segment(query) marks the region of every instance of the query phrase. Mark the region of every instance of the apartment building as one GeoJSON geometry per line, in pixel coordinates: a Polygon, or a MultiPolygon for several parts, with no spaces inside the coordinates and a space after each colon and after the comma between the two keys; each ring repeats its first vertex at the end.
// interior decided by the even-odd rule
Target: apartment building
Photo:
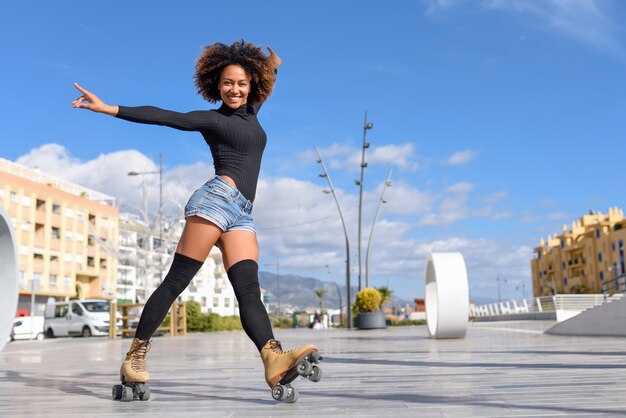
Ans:
{"type": "MultiPolygon", "coordinates": [[[[167,273],[172,262],[174,253],[184,225],[184,220],[165,222],[162,235],[155,225],[137,215],[122,213],[120,219],[119,257],[117,291],[118,302],[135,303],[145,303],[160,283],[167,273]]],[[[203,313],[213,312],[223,316],[230,315],[240,315],[234,292],[227,276],[219,249],[214,247],[201,268],[185,291],[178,298],[182,301],[194,301],[199,302],[203,313]]]]}
{"type": "Polygon", "coordinates": [[[31,296],[33,292],[39,311],[50,297],[58,300],[96,298],[113,299],[117,272],[117,260],[114,254],[118,244],[118,210],[113,197],[54,177],[4,159],[0,159],[0,202],[10,215],[15,229],[19,255],[19,309],[30,309],[31,296]]]}
{"type": "Polygon", "coordinates": [[[610,208],[607,214],[597,213],[590,213],[573,222],[570,230],[565,224],[561,235],[554,234],[547,237],[547,240],[541,239],[539,246],[535,248],[531,266],[534,296],[542,296],[567,293],[615,293],[626,289],[625,273],[624,244],[626,240],[626,220],[622,209],[610,208]]]}

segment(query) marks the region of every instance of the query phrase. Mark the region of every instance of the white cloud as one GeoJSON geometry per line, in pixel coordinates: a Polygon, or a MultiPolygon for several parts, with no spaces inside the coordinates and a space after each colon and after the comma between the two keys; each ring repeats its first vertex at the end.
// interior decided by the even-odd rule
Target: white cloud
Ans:
{"type": "MultiPolygon", "coordinates": [[[[415,219],[423,218],[420,226],[447,224],[471,216],[467,201],[475,186],[469,183],[457,183],[438,193],[419,190],[402,181],[396,181],[386,192],[386,200],[371,243],[371,284],[379,286],[388,281],[398,296],[409,299],[423,294],[423,265],[429,251],[461,251],[467,259],[472,289],[490,291],[493,268],[512,277],[529,277],[528,264],[531,254],[529,249],[490,239],[470,240],[458,237],[415,239],[415,219]]],[[[254,213],[261,253],[261,269],[271,271],[274,267],[266,267],[263,263],[273,263],[276,255],[280,257],[281,272],[314,276],[328,264],[336,277],[343,277],[346,254],[343,228],[332,196],[323,193],[324,186],[305,181],[282,177],[260,179],[254,213]]],[[[131,207],[142,207],[142,176],[128,177],[127,171],[158,171],[157,163],[136,150],[115,151],[84,162],[74,157],[59,144],[46,144],[17,159],[19,163],[38,168],[45,172],[102,192],[115,196],[122,212],[131,211],[131,207]]],[[[181,215],[181,210],[192,191],[213,175],[212,168],[202,163],[166,168],[164,175],[164,194],[170,216],[181,215]]],[[[356,285],[358,194],[354,189],[350,193],[337,189],[348,230],[353,281],[356,285]]],[[[382,185],[375,190],[365,192],[363,203],[362,253],[364,268],[367,245],[382,185]]],[[[158,206],[158,175],[145,175],[145,182],[150,211],[154,215],[158,206]]]]}
{"type": "MultiPolygon", "coordinates": [[[[123,150],[100,155],[93,160],[81,161],[73,156],[60,144],[46,144],[32,150],[16,160],[17,163],[41,170],[46,173],[100,192],[116,197],[119,210],[137,212],[143,208],[143,188],[145,187],[149,210],[153,217],[158,211],[159,185],[159,175],[150,175],[128,176],[127,172],[154,172],[159,170],[158,165],[148,157],[136,150],[123,150]]],[[[169,170],[165,169],[163,185],[164,211],[166,215],[175,216],[181,213],[180,205],[184,206],[191,192],[212,176],[213,168],[201,163],[197,163],[190,166],[176,167],[169,170]]]]}
{"type": "Polygon", "coordinates": [[[466,151],[457,152],[452,155],[445,160],[443,164],[449,165],[458,166],[466,164],[473,160],[477,157],[478,153],[477,151],[469,150],[464,150],[466,151]]]}
{"type": "MultiPolygon", "coordinates": [[[[539,20],[549,29],[565,37],[624,59],[626,54],[623,46],[619,40],[619,36],[622,29],[611,17],[610,2],[595,0],[483,0],[477,6],[484,9],[524,14],[539,20]]],[[[476,3],[468,2],[464,0],[431,0],[427,2],[426,15],[434,19],[469,4],[475,7],[476,3]]]]}
{"type": "MultiPolygon", "coordinates": [[[[410,143],[398,144],[376,146],[372,146],[365,151],[365,161],[369,164],[396,167],[408,171],[416,171],[419,167],[417,159],[414,153],[414,145],[410,143]]],[[[330,169],[341,170],[347,172],[359,172],[361,164],[362,152],[361,147],[352,147],[334,144],[331,147],[320,149],[324,161],[330,169]]],[[[312,151],[307,151],[298,158],[301,160],[312,161],[312,151]]]]}

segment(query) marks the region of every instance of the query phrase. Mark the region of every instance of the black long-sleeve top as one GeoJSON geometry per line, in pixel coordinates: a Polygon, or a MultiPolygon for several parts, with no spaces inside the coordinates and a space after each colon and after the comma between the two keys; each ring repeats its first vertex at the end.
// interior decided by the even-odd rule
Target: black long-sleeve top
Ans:
{"type": "Polygon", "coordinates": [[[266,134],[257,119],[256,115],[261,105],[245,104],[235,110],[223,104],[219,109],[196,111],[182,113],[166,110],[151,106],[130,107],[119,106],[118,118],[134,122],[166,126],[185,131],[197,131],[201,133],[211,150],[216,175],[223,175],[232,178],[236,184],[239,191],[250,201],[254,201],[262,156],[267,140],[266,134]]]}

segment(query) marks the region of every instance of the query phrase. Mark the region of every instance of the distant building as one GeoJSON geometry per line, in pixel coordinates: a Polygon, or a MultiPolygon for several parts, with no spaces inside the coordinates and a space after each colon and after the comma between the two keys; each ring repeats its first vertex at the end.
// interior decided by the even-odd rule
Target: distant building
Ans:
{"type": "Polygon", "coordinates": [[[624,242],[626,241],[626,220],[622,209],[610,207],[608,214],[592,213],[583,216],[577,221],[573,222],[570,230],[564,224],[562,234],[549,236],[545,242],[542,238],[539,246],[535,248],[531,265],[534,297],[567,293],[614,293],[618,291],[624,291],[626,287],[625,274],[624,242]]]}
{"type": "Polygon", "coordinates": [[[36,303],[40,313],[48,298],[52,297],[58,300],[96,298],[114,299],[117,274],[117,258],[104,248],[116,249],[118,242],[118,223],[119,213],[113,197],[54,177],[15,163],[0,158],[0,202],[6,209],[12,219],[15,229],[19,255],[19,309],[30,309],[31,295],[34,291],[36,303]]]}
{"type": "MultiPolygon", "coordinates": [[[[123,212],[120,216],[119,260],[118,269],[117,298],[119,303],[145,303],[164,278],[169,270],[184,224],[183,219],[164,226],[163,243],[159,229],[137,216],[123,212]]],[[[179,301],[195,301],[199,303],[203,313],[216,313],[222,316],[239,315],[239,310],[233,289],[228,279],[223,263],[221,253],[217,247],[213,247],[203,265],[186,289],[179,296],[179,301]]]]}

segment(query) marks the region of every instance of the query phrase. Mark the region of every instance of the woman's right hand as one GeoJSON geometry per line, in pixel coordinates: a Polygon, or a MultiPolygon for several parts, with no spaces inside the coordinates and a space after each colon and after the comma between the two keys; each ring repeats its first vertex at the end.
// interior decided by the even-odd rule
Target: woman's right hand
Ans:
{"type": "Polygon", "coordinates": [[[99,97],[85,89],[76,83],[73,85],[80,91],[82,95],[72,102],[73,108],[81,108],[88,109],[92,111],[100,113],[104,113],[112,116],[116,116],[119,110],[119,106],[112,106],[108,105],[102,101],[99,97]]]}

